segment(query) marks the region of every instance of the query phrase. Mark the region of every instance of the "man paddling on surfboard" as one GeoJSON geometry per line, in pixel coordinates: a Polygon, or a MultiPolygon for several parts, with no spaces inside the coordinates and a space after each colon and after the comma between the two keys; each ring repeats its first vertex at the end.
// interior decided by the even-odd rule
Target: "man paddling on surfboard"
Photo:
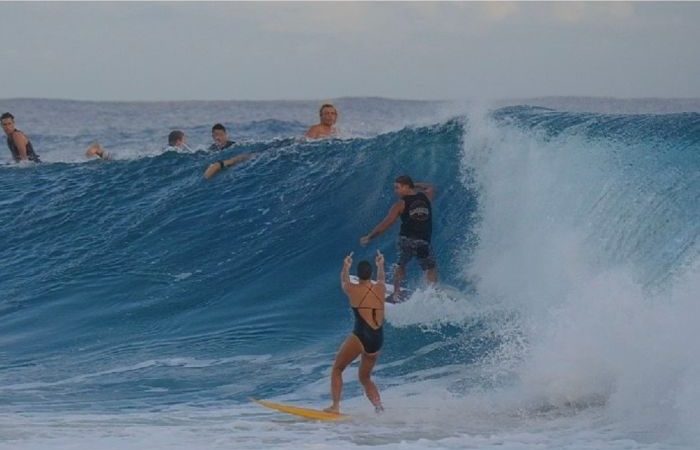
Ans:
{"type": "Polygon", "coordinates": [[[372,266],[368,261],[358,262],[357,273],[360,282],[356,284],[351,282],[349,273],[352,262],[352,252],[345,257],[341,274],[341,287],[348,297],[355,319],[355,324],[352,334],[344,341],[337,354],[331,373],[331,387],[332,405],[323,411],[340,414],[340,401],[343,384],[342,373],[349,364],[361,355],[361,359],[358,376],[368,398],[375,408],[375,412],[382,412],[383,408],[378,389],[371,379],[371,373],[377,361],[383,342],[383,336],[385,281],[384,257],[378,250],[375,260],[377,268],[377,278],[376,283],[371,282],[372,266]]]}
{"type": "Polygon", "coordinates": [[[405,268],[408,262],[415,256],[418,260],[421,269],[426,272],[426,276],[429,283],[437,283],[437,268],[431,245],[432,225],[432,202],[435,192],[434,186],[427,183],[415,183],[408,175],[403,175],[396,178],[394,185],[394,192],[401,199],[392,206],[386,217],[368,234],[360,239],[361,245],[365,246],[374,238],[380,235],[392,226],[400,216],[402,222],[399,237],[397,244],[399,256],[394,273],[394,303],[401,301],[400,290],[400,285],[405,275],[405,268]]]}

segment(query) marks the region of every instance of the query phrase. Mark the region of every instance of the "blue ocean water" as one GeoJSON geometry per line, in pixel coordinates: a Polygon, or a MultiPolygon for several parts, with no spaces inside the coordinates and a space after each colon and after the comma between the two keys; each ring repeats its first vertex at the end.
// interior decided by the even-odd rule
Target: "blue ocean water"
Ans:
{"type": "Polygon", "coordinates": [[[590,100],[567,99],[567,104],[472,105],[375,99],[339,99],[341,138],[311,143],[298,138],[317,115],[315,102],[226,102],[104,103],[38,100],[1,101],[0,109],[12,111],[45,163],[12,165],[8,151],[0,171],[0,448],[577,448],[698,448],[700,444],[700,338],[696,327],[700,281],[700,108],[673,111],[673,102],[661,100],[634,112],[627,103],[617,111],[595,112],[590,100]],[[403,172],[436,185],[434,241],[442,284],[436,289],[424,286],[417,266],[409,274],[413,299],[388,311],[385,347],[375,375],[388,411],[377,418],[363,396],[352,366],[346,373],[343,408],[354,420],[338,425],[301,422],[266,411],[248,401],[253,396],[323,408],[329,401],[327,377],[336,349],[351,329],[351,316],[337,280],[343,256],[353,250],[358,260],[381,249],[392,262],[397,228],[363,249],[358,239],[383,218],[393,201],[392,180],[403,172]],[[257,152],[259,157],[206,182],[201,175],[210,161],[242,152],[257,152]],[[224,121],[238,145],[220,155],[207,150],[210,126],[224,121]],[[162,151],[168,131],[178,127],[187,133],[190,150],[162,151]],[[84,148],[97,139],[116,157],[111,161],[85,161],[84,148]]]}

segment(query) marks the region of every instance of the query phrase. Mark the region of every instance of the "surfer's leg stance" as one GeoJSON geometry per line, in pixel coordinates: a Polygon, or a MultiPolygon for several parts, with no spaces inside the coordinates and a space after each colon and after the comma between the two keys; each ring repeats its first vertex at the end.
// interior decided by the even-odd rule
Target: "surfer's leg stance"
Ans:
{"type": "Polygon", "coordinates": [[[397,265],[394,270],[393,277],[394,290],[393,299],[393,303],[398,303],[401,301],[400,288],[401,283],[405,275],[405,268],[401,265],[397,265]]]}
{"type": "Polygon", "coordinates": [[[340,402],[343,384],[342,373],[347,366],[362,353],[362,346],[357,337],[351,334],[344,342],[340,348],[336,357],[331,373],[331,389],[332,405],[324,410],[327,412],[332,412],[339,413],[340,409],[340,402]]]}
{"type": "Polygon", "coordinates": [[[427,242],[419,241],[420,243],[417,248],[417,252],[416,253],[419,264],[422,270],[426,273],[426,277],[429,284],[433,284],[437,283],[438,276],[437,271],[437,266],[431,245],[427,242]]]}
{"type": "Polygon", "coordinates": [[[436,284],[438,280],[438,276],[436,268],[431,269],[426,271],[426,275],[427,281],[431,284],[436,284]]]}
{"type": "Polygon", "coordinates": [[[375,408],[375,412],[382,412],[383,408],[379,392],[375,384],[371,379],[371,374],[380,353],[378,352],[372,354],[362,353],[361,361],[358,373],[359,380],[363,387],[368,398],[375,408]]]}

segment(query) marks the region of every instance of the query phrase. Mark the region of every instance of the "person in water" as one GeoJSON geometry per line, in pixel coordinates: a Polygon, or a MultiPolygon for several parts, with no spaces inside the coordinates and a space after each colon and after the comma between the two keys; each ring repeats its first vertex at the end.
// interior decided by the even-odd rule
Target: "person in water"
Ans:
{"type": "Polygon", "coordinates": [[[0,116],[0,122],[4,131],[7,136],[7,145],[15,162],[26,161],[40,162],[39,156],[35,152],[31,142],[27,136],[21,131],[17,129],[16,130],[14,117],[11,113],[7,112],[0,116]]]}
{"type": "Polygon", "coordinates": [[[379,356],[383,341],[384,303],[386,287],[385,282],[384,257],[378,249],[375,260],[377,271],[377,277],[376,284],[371,281],[372,267],[368,261],[362,261],[357,264],[358,285],[351,282],[349,272],[352,265],[352,253],[345,257],[340,277],[341,286],[348,299],[355,318],[355,324],[352,334],[347,337],[337,353],[331,374],[331,390],[332,404],[324,410],[327,412],[340,413],[340,402],[343,384],[342,374],[345,368],[361,354],[361,359],[358,375],[367,397],[375,408],[375,412],[382,412],[383,408],[378,390],[371,378],[371,374],[379,356]]]}
{"type": "Polygon", "coordinates": [[[216,123],[212,128],[212,138],[213,142],[207,150],[214,151],[218,151],[226,149],[230,147],[236,143],[230,140],[226,128],[220,123],[216,123]]]}
{"type": "Polygon", "coordinates": [[[87,149],[85,153],[86,157],[89,158],[98,157],[104,160],[111,160],[112,156],[110,152],[106,151],[99,142],[93,142],[87,149]]]}
{"type": "Polygon", "coordinates": [[[311,126],[304,136],[310,139],[318,139],[335,136],[337,133],[335,126],[338,116],[336,108],[331,104],[325,104],[321,106],[319,113],[321,123],[311,126]]]}
{"type": "Polygon", "coordinates": [[[405,275],[405,269],[407,264],[413,257],[417,258],[421,269],[425,272],[429,283],[437,283],[437,267],[431,244],[432,228],[432,203],[435,193],[434,187],[427,183],[415,183],[408,175],[403,175],[396,178],[394,185],[394,192],[400,198],[391,208],[386,216],[371,232],[360,239],[360,243],[364,246],[391,227],[400,216],[402,223],[397,245],[399,257],[394,273],[394,295],[393,302],[401,301],[400,290],[400,285],[405,275]]]}
{"type": "Polygon", "coordinates": [[[165,150],[172,150],[172,149],[176,150],[187,149],[189,148],[186,143],[186,137],[184,132],[179,130],[174,130],[169,133],[168,138],[168,145],[165,150]]]}
{"type": "MultiPolygon", "coordinates": [[[[205,171],[204,176],[206,179],[210,179],[223,169],[237,165],[250,159],[253,155],[248,153],[244,153],[225,160],[219,160],[209,165],[205,171]]],[[[209,148],[210,151],[219,151],[227,149],[235,144],[235,142],[230,140],[226,129],[222,124],[218,123],[212,127],[212,138],[214,142],[209,148]]]]}
{"type": "MultiPolygon", "coordinates": [[[[163,151],[174,150],[187,149],[189,148],[186,143],[186,138],[185,133],[179,130],[174,130],[169,133],[168,140],[168,145],[163,151]]],[[[89,158],[98,157],[104,160],[111,160],[113,157],[111,153],[103,148],[99,142],[93,142],[87,149],[85,153],[86,157],[89,158]]]]}

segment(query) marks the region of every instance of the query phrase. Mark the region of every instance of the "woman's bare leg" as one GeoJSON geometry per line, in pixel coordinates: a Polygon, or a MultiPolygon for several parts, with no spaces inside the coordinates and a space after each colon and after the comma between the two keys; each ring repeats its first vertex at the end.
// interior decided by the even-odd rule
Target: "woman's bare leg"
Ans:
{"type": "Polygon", "coordinates": [[[350,335],[344,342],[340,348],[336,357],[331,373],[331,389],[332,405],[324,411],[339,413],[340,411],[339,407],[343,384],[342,373],[347,366],[362,353],[363,348],[358,338],[354,335],[350,335]]]}
{"type": "Polygon", "coordinates": [[[363,353],[358,373],[360,383],[363,385],[367,397],[374,406],[376,411],[380,413],[383,409],[379,392],[375,384],[371,379],[371,374],[379,355],[379,352],[372,354],[363,353]]]}

